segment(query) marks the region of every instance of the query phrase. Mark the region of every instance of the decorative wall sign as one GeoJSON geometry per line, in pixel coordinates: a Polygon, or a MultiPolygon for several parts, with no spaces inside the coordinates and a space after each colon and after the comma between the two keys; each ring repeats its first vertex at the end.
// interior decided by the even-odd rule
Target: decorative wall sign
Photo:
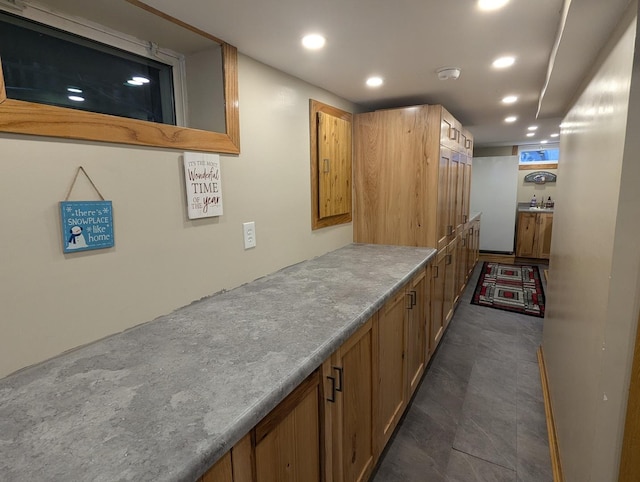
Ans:
{"type": "Polygon", "coordinates": [[[523,182],[531,182],[539,184],[543,184],[547,182],[556,182],[557,178],[556,174],[546,171],[536,171],[526,175],[523,182]]]}
{"type": "Polygon", "coordinates": [[[114,234],[112,201],[106,201],[92,180],[81,165],[77,170],[75,176],[64,201],[60,202],[61,221],[63,249],[65,253],[114,247],[114,234]],[[84,174],[100,197],[101,201],[68,201],[80,171],[84,174]]]}
{"type": "Polygon", "coordinates": [[[184,163],[186,190],[188,214],[189,219],[195,219],[207,217],[219,216],[223,214],[221,186],[220,163],[218,154],[184,152],[184,163]]]}
{"type": "Polygon", "coordinates": [[[60,201],[63,241],[63,252],[68,253],[80,251],[114,247],[113,217],[112,201],[60,201]]]}

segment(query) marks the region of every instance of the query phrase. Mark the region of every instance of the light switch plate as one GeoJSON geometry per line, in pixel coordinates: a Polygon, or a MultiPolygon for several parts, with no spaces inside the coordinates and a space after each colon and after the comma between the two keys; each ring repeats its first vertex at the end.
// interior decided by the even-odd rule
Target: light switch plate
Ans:
{"type": "Polygon", "coordinates": [[[255,222],[243,222],[244,244],[244,249],[248,249],[252,248],[256,246],[255,226],[255,222]]]}

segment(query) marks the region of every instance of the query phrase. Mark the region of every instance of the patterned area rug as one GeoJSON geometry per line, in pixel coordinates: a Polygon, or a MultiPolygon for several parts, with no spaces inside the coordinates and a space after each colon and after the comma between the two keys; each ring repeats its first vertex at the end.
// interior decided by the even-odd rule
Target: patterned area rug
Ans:
{"type": "Polygon", "coordinates": [[[481,274],[471,301],[472,304],[491,307],[538,317],[544,317],[545,303],[545,298],[538,267],[531,265],[508,265],[491,262],[484,262],[481,274]]]}

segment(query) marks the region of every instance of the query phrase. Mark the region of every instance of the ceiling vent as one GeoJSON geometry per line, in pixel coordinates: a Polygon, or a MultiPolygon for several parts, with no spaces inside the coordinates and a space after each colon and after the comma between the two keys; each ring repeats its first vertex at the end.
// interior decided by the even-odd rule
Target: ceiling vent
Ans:
{"type": "Polygon", "coordinates": [[[455,68],[444,67],[437,70],[437,74],[439,79],[444,81],[445,80],[454,80],[458,79],[461,73],[461,69],[455,68]]]}

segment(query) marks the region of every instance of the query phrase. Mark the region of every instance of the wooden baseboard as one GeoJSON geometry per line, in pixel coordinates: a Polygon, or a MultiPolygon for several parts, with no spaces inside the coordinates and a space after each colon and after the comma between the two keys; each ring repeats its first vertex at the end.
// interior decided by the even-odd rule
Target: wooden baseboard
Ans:
{"type": "Polygon", "coordinates": [[[515,264],[515,255],[507,255],[491,253],[479,253],[479,260],[484,261],[500,263],[505,264],[515,264]]]}
{"type": "Polygon", "coordinates": [[[557,434],[550,397],[547,373],[542,346],[540,346],[537,352],[539,366],[544,400],[547,425],[553,478],[554,482],[564,482],[557,439],[557,434]]]}

